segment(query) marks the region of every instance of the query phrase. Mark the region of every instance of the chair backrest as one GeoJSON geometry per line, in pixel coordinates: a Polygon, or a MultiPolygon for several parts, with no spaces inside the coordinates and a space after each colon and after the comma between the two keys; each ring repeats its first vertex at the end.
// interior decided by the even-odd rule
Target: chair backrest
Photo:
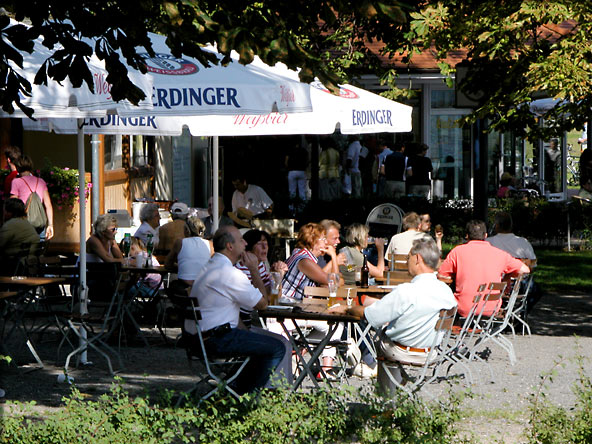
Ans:
{"type": "Polygon", "coordinates": [[[440,310],[440,314],[438,320],[435,325],[435,330],[439,332],[442,331],[451,331],[453,326],[457,310],[457,306],[447,310],[443,309],[440,310]]]}
{"type": "Polygon", "coordinates": [[[408,254],[398,254],[391,253],[389,256],[389,269],[392,271],[408,271],[407,263],[408,261],[408,254]]]}

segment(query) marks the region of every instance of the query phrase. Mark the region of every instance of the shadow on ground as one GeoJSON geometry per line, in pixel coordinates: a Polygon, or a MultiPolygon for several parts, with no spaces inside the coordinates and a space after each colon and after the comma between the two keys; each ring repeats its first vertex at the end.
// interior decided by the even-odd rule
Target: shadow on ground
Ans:
{"type": "Polygon", "coordinates": [[[579,294],[562,295],[555,293],[545,293],[539,302],[533,309],[528,319],[529,324],[533,334],[552,336],[569,336],[576,335],[584,337],[592,337],[592,295],[583,293],[579,294]]]}

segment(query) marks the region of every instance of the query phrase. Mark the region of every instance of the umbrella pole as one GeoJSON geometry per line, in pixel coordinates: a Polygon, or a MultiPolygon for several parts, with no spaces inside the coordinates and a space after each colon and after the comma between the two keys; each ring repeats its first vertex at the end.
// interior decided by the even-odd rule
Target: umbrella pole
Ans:
{"type": "Polygon", "coordinates": [[[212,146],[212,157],[213,179],[213,189],[212,212],[212,234],[215,233],[218,228],[219,220],[219,154],[219,137],[214,135],[212,146]]]}
{"type": "MultiPolygon", "coordinates": [[[[80,233],[80,248],[79,252],[80,274],[79,297],[80,305],[80,314],[84,315],[88,313],[87,304],[86,267],[86,249],[85,245],[86,229],[86,222],[85,167],[85,161],[83,119],[78,119],[77,143],[78,157],[79,185],[79,211],[80,233]]],[[[80,346],[86,344],[86,332],[82,326],[81,333],[80,346]]],[[[81,364],[87,364],[87,354],[86,349],[81,354],[81,364]]]]}

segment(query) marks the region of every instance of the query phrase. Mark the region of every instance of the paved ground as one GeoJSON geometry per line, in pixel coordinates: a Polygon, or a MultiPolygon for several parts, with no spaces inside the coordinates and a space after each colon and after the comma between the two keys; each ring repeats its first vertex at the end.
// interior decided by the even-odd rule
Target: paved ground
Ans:
{"type": "MultiPolygon", "coordinates": [[[[586,358],[588,372],[592,355],[592,298],[588,295],[557,295],[547,294],[533,312],[530,318],[533,337],[516,336],[514,343],[519,362],[511,367],[504,351],[493,345],[488,360],[496,381],[491,383],[486,365],[477,363],[471,364],[476,382],[470,389],[474,397],[463,400],[463,408],[467,415],[458,426],[483,442],[496,442],[500,439],[508,443],[525,441],[520,436],[528,421],[528,406],[532,395],[541,391],[541,375],[555,369],[557,374],[545,389],[549,399],[563,406],[573,406],[574,398],[571,388],[577,377],[577,367],[572,359],[580,354],[586,358]]],[[[0,386],[7,391],[6,402],[17,400],[22,402],[35,400],[41,409],[59,408],[61,399],[70,390],[67,384],[57,382],[57,377],[63,370],[55,365],[56,350],[54,342],[41,342],[36,344],[45,365],[45,369],[36,369],[28,350],[13,339],[7,345],[15,357],[15,365],[8,366],[0,364],[0,386]]],[[[125,381],[126,388],[133,393],[142,394],[146,392],[155,393],[163,389],[185,390],[192,386],[193,379],[187,365],[184,351],[159,343],[157,332],[149,332],[151,340],[157,343],[149,348],[131,347],[122,349],[125,367],[119,374],[125,381]]],[[[79,389],[90,397],[96,397],[107,390],[112,381],[101,358],[91,353],[94,365],[80,367],[71,372],[79,389]]],[[[448,390],[465,391],[466,387],[460,383],[451,387],[444,383],[430,385],[428,389],[431,394],[443,397],[448,396],[448,390]]],[[[366,384],[372,381],[351,380],[352,385],[366,384]]],[[[174,338],[176,331],[170,330],[169,335],[174,338]]],[[[61,356],[59,364],[63,365],[65,356],[61,356]]]]}

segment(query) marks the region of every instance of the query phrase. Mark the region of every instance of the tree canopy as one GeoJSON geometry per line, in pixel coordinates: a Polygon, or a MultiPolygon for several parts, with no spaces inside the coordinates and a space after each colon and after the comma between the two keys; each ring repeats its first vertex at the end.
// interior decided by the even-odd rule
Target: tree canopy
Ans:
{"type": "Polygon", "coordinates": [[[423,50],[431,51],[440,63],[441,72],[447,75],[455,72],[455,68],[446,63],[445,58],[452,51],[463,47],[467,52],[467,75],[461,85],[465,92],[482,94],[478,106],[464,121],[470,122],[483,117],[489,118],[494,129],[503,130],[511,129],[518,130],[527,129],[530,137],[547,136],[583,126],[584,122],[590,119],[592,100],[592,46],[589,41],[592,34],[592,3],[584,0],[556,1],[440,0],[425,2],[420,10],[412,12],[405,44],[398,48],[388,44],[384,51],[405,50],[409,54],[423,50]],[[560,98],[555,106],[542,117],[555,124],[550,128],[539,128],[536,116],[529,112],[528,103],[542,97],[560,98]]]}
{"type": "Polygon", "coordinates": [[[20,102],[19,94],[30,94],[30,84],[10,68],[8,60],[22,64],[20,52],[33,50],[33,40],[41,36],[44,45],[53,50],[53,54],[40,69],[34,82],[41,85],[51,79],[61,81],[68,78],[76,88],[85,83],[92,89],[92,77],[86,63],[93,52],[105,62],[113,100],[129,99],[134,104],[145,96],[128,78],[126,67],[120,57],[130,66],[145,73],[143,58],[137,53],[144,51],[154,55],[147,32],[152,31],[165,35],[173,56],[187,55],[197,59],[206,66],[219,61],[211,54],[202,50],[203,45],[215,44],[224,57],[220,63],[229,63],[232,49],[239,53],[241,63],[248,64],[256,54],[269,66],[281,61],[291,68],[300,68],[301,81],[312,81],[316,76],[330,88],[362,71],[381,68],[378,62],[363,42],[383,39],[394,32],[400,34],[399,28],[406,20],[408,8],[405,2],[391,0],[350,2],[341,0],[262,0],[258,1],[194,0],[107,0],[8,0],[3,5],[5,12],[19,21],[27,20],[31,26],[10,26],[8,15],[0,15],[0,102],[4,111],[13,112],[15,105],[30,115],[31,111],[20,102]]]}

